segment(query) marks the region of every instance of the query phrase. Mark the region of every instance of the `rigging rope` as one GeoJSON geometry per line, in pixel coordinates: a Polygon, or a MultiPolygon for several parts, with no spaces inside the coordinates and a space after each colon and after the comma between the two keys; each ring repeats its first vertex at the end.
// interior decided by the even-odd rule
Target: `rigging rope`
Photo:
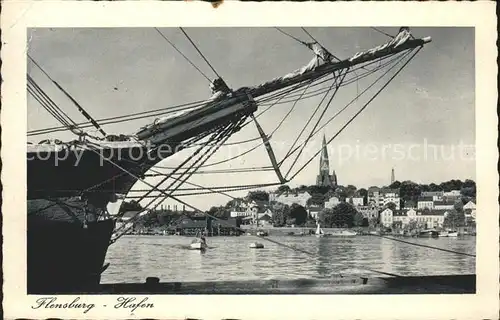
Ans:
{"type": "MultiPolygon", "coordinates": [[[[346,124],[339,129],[339,130],[327,143],[328,145],[332,141],[363,111],[364,111],[369,104],[380,94],[382,90],[386,88],[389,83],[397,76],[410,61],[414,58],[416,54],[420,51],[421,47],[420,46],[413,54],[403,65],[375,94],[346,124]]],[[[321,149],[316,152],[314,156],[307,161],[289,180],[293,180],[293,178],[303,170],[321,151],[321,149]]]]}
{"type": "Polygon", "coordinates": [[[67,128],[70,129],[75,125],[75,122],[61,109],[57,106],[54,102],[37,84],[31,77],[28,73],[27,77],[28,81],[28,91],[35,99],[43,107],[57,120],[67,128]]]}
{"type": "MultiPolygon", "coordinates": [[[[318,44],[324,49],[324,48],[310,33],[303,27],[300,28],[312,39],[312,40],[318,44]]],[[[328,51],[328,54],[332,55],[331,56],[339,61],[341,61],[341,59],[334,55],[332,53],[328,51]]]]}
{"type": "Polygon", "coordinates": [[[274,28],[283,34],[304,45],[307,46],[307,43],[297,38],[277,27],[274,28]]]}
{"type": "Polygon", "coordinates": [[[204,77],[210,82],[211,82],[211,79],[197,67],[194,63],[177,48],[160,30],[159,32],[159,29],[155,27],[154,29],[173,47],[185,60],[189,63],[204,77]]]}
{"type": "MultiPolygon", "coordinates": [[[[333,87],[334,87],[335,83],[332,83],[332,84],[329,89],[318,104],[312,115],[310,117],[297,137],[292,145],[293,146],[289,149],[291,150],[300,137],[307,127],[321,106],[333,87]]],[[[291,169],[304,149],[307,143],[307,141],[306,141],[303,146],[303,147],[295,159],[295,160],[290,168],[287,172],[285,176],[289,176],[287,175],[289,174],[291,169]]],[[[338,86],[336,86],[334,94],[333,92],[332,98],[334,97],[337,90],[338,90],[338,86]]],[[[325,111],[328,107],[328,104],[325,108],[325,111]]]]}
{"type": "MultiPolygon", "coordinates": [[[[51,78],[45,70],[28,54],[27,53],[28,58],[40,69],[55,86],[65,94],[67,98],[71,100],[72,102],[87,120],[104,136],[106,136],[106,134],[102,128],[100,126],[90,115],[65,89],[60,86],[58,82],[51,78]]],[[[72,120],[71,120],[75,126],[76,126],[76,123],[72,120]]]]}
{"type": "MultiPolygon", "coordinates": [[[[324,124],[315,132],[314,131],[313,137],[317,134],[322,130],[344,111],[356,101],[363,95],[367,92],[393,69],[398,65],[396,64],[392,66],[381,75],[373,82],[368,86],[341,109],[335,114],[324,124]]],[[[284,157],[280,163],[280,165],[290,156],[296,152],[304,143],[297,145],[294,150],[290,152],[290,154],[284,157]]],[[[401,60],[407,56],[412,52],[406,52],[401,58],[401,60]]]]}
{"type": "Polygon", "coordinates": [[[437,250],[445,252],[457,254],[472,257],[476,257],[476,255],[456,251],[432,246],[410,242],[403,240],[391,237],[384,236],[380,235],[373,235],[375,236],[386,239],[395,241],[420,247],[428,248],[437,250]]]}
{"type": "Polygon", "coordinates": [[[214,68],[202,53],[195,44],[184,30],[182,27],[179,27],[179,28],[190,42],[196,50],[204,60],[207,64],[217,76],[218,78],[222,79],[222,78],[217,72],[214,68]]]}
{"type": "Polygon", "coordinates": [[[371,29],[372,29],[391,38],[394,39],[395,37],[387,33],[386,33],[375,27],[371,27],[371,29]]]}

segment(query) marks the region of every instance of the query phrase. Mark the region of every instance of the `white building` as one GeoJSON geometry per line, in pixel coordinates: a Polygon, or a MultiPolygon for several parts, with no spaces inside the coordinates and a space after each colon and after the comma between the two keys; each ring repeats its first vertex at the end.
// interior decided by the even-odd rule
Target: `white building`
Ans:
{"type": "Polygon", "coordinates": [[[364,198],[362,197],[351,197],[346,200],[346,202],[351,203],[355,206],[363,206],[364,204],[364,198]]]}
{"type": "Polygon", "coordinates": [[[422,197],[418,200],[417,205],[417,209],[421,210],[426,208],[431,209],[435,208],[434,207],[434,202],[433,198],[429,196],[430,197],[422,197]]]}
{"type": "Polygon", "coordinates": [[[380,223],[385,227],[391,227],[393,223],[393,212],[391,209],[387,208],[380,213],[380,223]]]}
{"type": "Polygon", "coordinates": [[[324,207],[330,209],[331,209],[338,205],[340,202],[339,198],[335,197],[331,197],[328,201],[325,202],[324,207]]]}
{"type": "Polygon", "coordinates": [[[269,194],[269,200],[284,204],[290,206],[295,203],[300,205],[304,207],[307,205],[307,201],[311,198],[311,196],[307,191],[305,192],[298,193],[291,192],[280,194],[273,193],[269,194]]]}
{"type": "Polygon", "coordinates": [[[421,192],[421,197],[425,197],[425,198],[429,197],[432,198],[433,201],[441,201],[443,197],[444,193],[443,191],[429,191],[425,192],[421,192]]]}
{"type": "Polygon", "coordinates": [[[400,209],[400,203],[401,201],[399,195],[399,189],[391,189],[385,188],[381,189],[377,187],[370,187],[368,190],[368,201],[367,205],[374,205],[378,207],[385,206],[390,203],[394,203],[396,207],[396,211],[400,209]]]}
{"type": "Polygon", "coordinates": [[[463,208],[464,210],[469,209],[474,210],[476,209],[476,205],[473,201],[469,201],[468,203],[463,206],[463,208]]]}
{"type": "Polygon", "coordinates": [[[380,205],[380,189],[377,187],[370,187],[368,190],[367,203],[368,201],[367,205],[374,205],[377,207],[381,206],[380,205]]]}
{"type": "Polygon", "coordinates": [[[448,201],[442,200],[444,201],[434,201],[433,208],[436,210],[450,210],[454,209],[455,202],[447,200],[448,201]]]}
{"type": "Polygon", "coordinates": [[[443,193],[443,197],[460,197],[461,195],[461,194],[460,190],[452,190],[448,192],[445,192],[443,193]]]}
{"type": "Polygon", "coordinates": [[[418,212],[416,218],[418,223],[429,229],[435,228],[444,226],[443,225],[445,216],[449,213],[445,211],[433,210],[429,210],[431,211],[418,212]]]}
{"type": "Polygon", "coordinates": [[[417,203],[415,201],[409,200],[407,201],[405,201],[404,204],[403,209],[408,210],[412,209],[416,209],[417,207],[417,203]]]}
{"type": "Polygon", "coordinates": [[[363,218],[367,218],[369,220],[373,218],[378,218],[378,211],[376,207],[372,205],[373,206],[360,206],[356,207],[356,210],[363,215],[363,218]]]}
{"type": "Polygon", "coordinates": [[[408,225],[411,221],[416,221],[417,219],[417,211],[413,209],[408,209],[410,210],[402,211],[401,213],[393,215],[393,220],[394,222],[399,221],[401,221],[402,225],[403,228],[408,225]]]}

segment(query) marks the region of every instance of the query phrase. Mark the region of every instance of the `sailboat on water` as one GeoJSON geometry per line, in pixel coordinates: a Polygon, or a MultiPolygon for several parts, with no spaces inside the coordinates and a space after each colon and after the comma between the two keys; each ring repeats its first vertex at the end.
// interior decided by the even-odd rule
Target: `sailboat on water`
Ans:
{"type": "Polygon", "coordinates": [[[317,228],[315,233],[316,237],[320,238],[325,236],[325,234],[323,230],[321,229],[319,221],[317,224],[317,228]]]}

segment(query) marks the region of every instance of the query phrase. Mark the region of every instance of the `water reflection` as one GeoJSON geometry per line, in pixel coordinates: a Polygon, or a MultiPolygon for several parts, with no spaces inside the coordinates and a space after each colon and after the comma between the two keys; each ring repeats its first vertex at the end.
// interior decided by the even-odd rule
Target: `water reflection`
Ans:
{"type": "MultiPolygon", "coordinates": [[[[187,249],[191,239],[186,237],[172,236],[126,236],[109,248],[106,261],[111,264],[102,277],[102,282],[143,282],[148,276],[157,276],[163,281],[242,280],[280,278],[328,278],[339,273],[372,274],[365,268],[404,275],[430,275],[475,273],[475,258],[410,245],[376,237],[337,238],[333,237],[318,238],[310,236],[300,237],[270,237],[274,240],[314,253],[313,256],[268,242],[259,240],[265,245],[264,249],[250,249],[249,244],[257,239],[249,236],[235,237],[213,237],[208,240],[209,249],[205,253],[187,249]]],[[[468,238],[410,239],[409,241],[467,253],[475,254],[475,237],[468,238]]]]}

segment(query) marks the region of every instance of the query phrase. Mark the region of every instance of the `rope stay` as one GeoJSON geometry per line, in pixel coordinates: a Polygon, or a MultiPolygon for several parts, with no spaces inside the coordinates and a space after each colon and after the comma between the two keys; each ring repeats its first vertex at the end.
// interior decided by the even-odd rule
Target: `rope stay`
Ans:
{"type": "MultiPolygon", "coordinates": [[[[327,143],[328,144],[332,142],[357,116],[363,112],[366,108],[389,84],[406,66],[415,56],[419,52],[421,48],[418,48],[408,60],[396,71],[394,75],[390,77],[388,81],[372,96],[357,113],[355,113],[353,117],[342,126],[337,132],[327,143]]],[[[297,172],[293,174],[293,176],[288,180],[291,180],[301,172],[321,151],[321,149],[319,149],[297,172]]]]}
{"type": "Polygon", "coordinates": [[[334,75],[335,80],[330,87],[330,90],[325,94],[306,124],[294,142],[293,147],[307,127],[323,103],[333,87],[335,86],[335,88],[330,99],[326,105],[323,111],[317,121],[314,127],[304,143],[302,148],[298,154],[290,167],[287,172],[285,176],[288,176],[293,167],[302,153],[311,137],[312,137],[312,134],[323,117],[330,105],[347,73],[345,71],[342,75],[340,72],[338,76],[334,75]],[[338,84],[336,80],[340,77],[341,78],[338,84]]]}
{"type": "MultiPolygon", "coordinates": [[[[105,138],[106,134],[104,131],[100,126],[90,115],[68,92],[56,81],[52,78],[50,76],[28,53],[28,58],[36,65],[38,69],[40,69],[46,76],[57,88],[63,92],[68,99],[76,106],[78,110],[96,129],[97,129],[105,138]]],[[[73,121],[72,121],[75,126],[77,127],[75,122],[73,121]]]]}
{"type": "MultiPolygon", "coordinates": [[[[359,93],[349,102],[341,109],[329,119],[321,126],[314,132],[313,136],[315,136],[336,118],[356,101],[367,92],[393,69],[398,65],[394,64],[374,81],[369,85],[360,93],[359,93]]],[[[290,156],[296,152],[303,144],[303,143],[295,147],[289,154],[284,157],[280,163],[280,165],[290,156]]],[[[400,58],[403,59],[412,52],[407,52],[400,58]]]]}
{"type": "Polygon", "coordinates": [[[154,29],[159,33],[161,37],[169,43],[185,60],[189,63],[206,79],[210,82],[211,82],[211,79],[200,69],[184,54],[162,33],[159,29],[155,27],[154,29]]]}
{"type": "MultiPolygon", "coordinates": [[[[168,191],[159,190],[159,186],[165,182],[169,177],[163,179],[155,186],[147,182],[143,179],[129,172],[125,169],[110,160],[109,161],[110,163],[116,166],[120,169],[130,174],[135,178],[150,187],[150,191],[143,195],[141,199],[138,202],[155,190],[163,193],[151,201],[135,216],[138,216],[143,210],[154,210],[163,200],[150,207],[153,203],[161,197],[166,198],[172,198],[174,192],[193,174],[188,174],[181,182],[181,178],[176,179],[164,190],[168,191]],[[175,188],[171,189],[175,182],[180,182],[175,188]]],[[[227,126],[222,128],[221,129],[218,134],[216,134],[211,138],[219,140],[219,144],[209,146],[208,150],[197,159],[191,166],[191,169],[196,163],[201,161],[200,165],[191,172],[195,171],[215,153],[220,147],[223,142],[229,138],[232,134],[236,132],[244,119],[240,119],[238,122],[234,122],[227,126]],[[204,155],[206,159],[203,159],[204,155]]],[[[112,238],[110,243],[114,243],[117,239],[125,234],[126,231],[112,238]]],[[[195,154],[188,158],[189,160],[193,158],[195,154]]],[[[204,148],[199,148],[197,152],[201,151],[204,148]]],[[[116,233],[121,230],[117,229],[116,233]]],[[[184,172],[188,173],[188,169],[184,172]]]]}

